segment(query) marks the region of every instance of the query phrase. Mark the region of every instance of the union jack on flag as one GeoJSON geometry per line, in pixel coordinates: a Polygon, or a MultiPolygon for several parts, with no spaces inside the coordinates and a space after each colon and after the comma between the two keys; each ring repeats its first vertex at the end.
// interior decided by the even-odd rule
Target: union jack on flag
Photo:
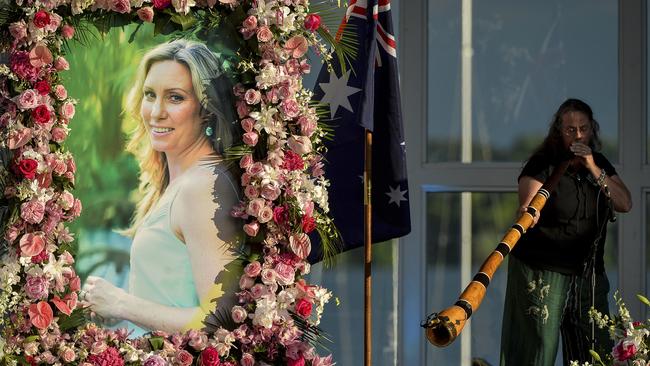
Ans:
{"type": "Polygon", "coordinates": [[[396,45],[391,18],[390,0],[351,0],[339,29],[338,37],[347,26],[355,32],[359,47],[357,57],[348,61],[345,73],[335,61],[333,73],[322,67],[315,88],[315,98],[329,104],[331,123],[334,128],[334,139],[327,144],[326,163],[326,176],[330,181],[329,198],[331,214],[342,236],[345,251],[364,244],[363,215],[363,178],[365,129],[373,130],[372,183],[372,242],[379,242],[406,235],[410,232],[410,221],[404,135],[401,114],[396,45]]]}

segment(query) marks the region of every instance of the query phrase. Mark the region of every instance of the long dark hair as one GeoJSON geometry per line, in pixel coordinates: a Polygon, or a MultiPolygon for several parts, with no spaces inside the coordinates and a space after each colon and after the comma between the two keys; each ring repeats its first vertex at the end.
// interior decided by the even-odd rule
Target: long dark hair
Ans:
{"type": "Polygon", "coordinates": [[[544,140],[531,156],[541,155],[544,156],[554,163],[564,160],[570,156],[569,153],[563,143],[562,130],[562,118],[566,113],[573,112],[580,112],[586,115],[590,121],[591,125],[591,137],[587,145],[594,151],[599,151],[602,145],[599,135],[599,131],[600,127],[598,122],[593,117],[593,112],[590,106],[582,100],[571,98],[563,102],[555,113],[551,122],[548,133],[544,140]]]}

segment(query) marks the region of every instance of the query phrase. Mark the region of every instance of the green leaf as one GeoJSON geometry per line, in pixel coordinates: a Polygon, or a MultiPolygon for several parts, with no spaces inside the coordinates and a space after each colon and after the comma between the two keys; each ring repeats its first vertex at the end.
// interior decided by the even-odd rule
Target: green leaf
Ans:
{"type": "Polygon", "coordinates": [[[37,335],[31,335],[33,336],[26,337],[23,343],[29,343],[37,340],[41,337],[37,335]]]}
{"type": "Polygon", "coordinates": [[[67,316],[63,313],[59,318],[58,324],[61,331],[64,331],[78,328],[86,323],[87,319],[87,314],[88,310],[85,308],[79,308],[74,309],[70,316],[67,316]]]}
{"type": "Polygon", "coordinates": [[[149,343],[151,344],[153,351],[161,350],[164,344],[164,341],[162,337],[152,337],[150,338],[149,339],[149,343]]]}
{"type": "Polygon", "coordinates": [[[197,19],[193,16],[189,14],[181,14],[175,13],[171,15],[171,20],[172,22],[180,25],[183,31],[187,30],[191,28],[197,23],[197,19]]]}
{"type": "Polygon", "coordinates": [[[644,296],[640,294],[636,294],[637,298],[643,303],[648,306],[650,306],[650,300],[644,296]]]}

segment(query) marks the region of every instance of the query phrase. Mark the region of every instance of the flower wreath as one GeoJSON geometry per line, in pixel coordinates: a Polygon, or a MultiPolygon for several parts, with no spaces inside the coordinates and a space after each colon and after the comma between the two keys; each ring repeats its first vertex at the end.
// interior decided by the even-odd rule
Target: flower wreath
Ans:
{"type": "Polygon", "coordinates": [[[310,232],[319,233],[326,256],[331,252],[331,239],[338,236],[328,215],[327,181],[323,176],[323,139],[329,134],[326,126],[318,122],[317,105],[312,102],[312,93],[302,87],[302,76],[311,70],[305,56],[310,46],[329,66],[331,37],[313,8],[323,4],[310,5],[308,0],[150,0],[9,0],[0,0],[0,45],[6,58],[0,65],[0,187],[4,188],[0,203],[0,221],[4,233],[0,247],[0,363],[19,365],[51,364],[98,365],[297,365],[332,366],[331,355],[322,358],[314,349],[324,305],[333,296],[327,289],[307,283],[303,276],[309,272],[310,232]],[[237,112],[243,131],[243,145],[236,149],[242,173],[241,184],[246,197],[231,212],[243,220],[243,229],[254,248],[244,254],[245,268],[240,280],[239,303],[209,332],[191,330],[183,334],[168,334],[156,330],[141,338],[129,339],[126,330],[107,330],[87,321],[88,309],[77,299],[81,283],[72,265],[71,245],[73,238],[65,225],[80,215],[82,203],[74,197],[75,161],[64,145],[77,102],[69,96],[58,74],[70,68],[65,58],[65,42],[78,37],[84,22],[92,24],[101,32],[121,24],[154,22],[156,32],[209,37],[219,34],[237,44],[236,67],[239,82],[234,88],[237,112]]]}

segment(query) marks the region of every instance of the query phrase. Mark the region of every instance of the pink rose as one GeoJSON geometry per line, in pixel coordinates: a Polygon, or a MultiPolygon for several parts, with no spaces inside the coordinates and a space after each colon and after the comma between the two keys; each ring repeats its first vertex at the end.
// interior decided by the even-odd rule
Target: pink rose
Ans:
{"type": "Polygon", "coordinates": [[[255,284],[255,280],[252,278],[245,275],[243,275],[240,277],[239,286],[241,290],[242,288],[242,290],[251,288],[255,284]]]}
{"type": "Polygon", "coordinates": [[[63,85],[60,84],[55,86],[55,96],[60,100],[65,100],[67,97],[67,91],[63,85]]]}
{"type": "Polygon", "coordinates": [[[251,147],[256,145],[260,136],[257,133],[253,131],[254,132],[248,132],[243,134],[243,141],[246,145],[251,146],[251,147]]]}
{"type": "Polygon", "coordinates": [[[253,216],[258,216],[263,208],[265,207],[265,200],[260,198],[256,198],[256,199],[251,200],[248,204],[246,212],[250,215],[253,216]]]}
{"type": "Polygon", "coordinates": [[[64,210],[68,210],[72,208],[74,204],[74,197],[71,193],[67,191],[63,191],[60,196],[58,202],[64,210]]]}
{"type": "Polygon", "coordinates": [[[241,121],[241,125],[244,131],[247,132],[252,132],[254,127],[255,121],[254,119],[250,118],[246,118],[241,121]]]}
{"type": "Polygon", "coordinates": [[[140,19],[144,22],[150,22],[150,24],[153,20],[154,15],[154,11],[152,7],[141,7],[143,8],[137,10],[137,14],[140,19]]]}
{"type": "Polygon", "coordinates": [[[244,268],[244,273],[248,276],[254,278],[258,276],[260,274],[262,267],[259,261],[254,261],[250,263],[244,268]]]}
{"type": "Polygon", "coordinates": [[[75,113],[75,107],[73,103],[69,102],[66,102],[61,105],[60,110],[59,110],[62,116],[67,119],[71,119],[74,117],[75,113]]]}
{"type": "MultiPolygon", "coordinates": [[[[23,146],[31,140],[32,136],[32,130],[29,128],[23,128],[19,130],[14,130],[10,132],[9,137],[8,145],[11,150],[16,149],[23,146]]],[[[36,161],[32,159],[23,159],[19,167],[19,171],[24,175],[23,171],[20,167],[24,165],[23,161],[29,160],[33,162],[37,162],[36,161]]],[[[36,163],[33,168],[34,172],[37,167],[38,163],[36,163]]],[[[33,175],[32,178],[27,179],[33,179],[33,175]]]]}
{"type": "Polygon", "coordinates": [[[56,60],[54,64],[55,69],[58,71],[70,70],[69,69],[69,64],[65,58],[61,56],[59,56],[56,60]]]}
{"type": "Polygon", "coordinates": [[[257,33],[257,37],[258,41],[263,42],[268,42],[273,39],[273,34],[269,28],[268,26],[263,26],[258,28],[257,33]]]}
{"type": "Polygon", "coordinates": [[[200,351],[204,349],[207,345],[208,343],[208,338],[206,334],[200,333],[196,331],[190,330],[189,334],[188,335],[190,339],[188,343],[194,350],[200,351]]]}
{"type": "Polygon", "coordinates": [[[273,201],[278,198],[281,192],[280,188],[272,184],[266,184],[262,186],[261,195],[264,198],[270,201],[273,201]]]}
{"type": "Polygon", "coordinates": [[[633,357],[637,350],[635,344],[632,342],[623,340],[615,346],[612,351],[612,354],[617,361],[625,361],[633,357]]]}
{"type": "Polygon", "coordinates": [[[247,29],[248,30],[254,30],[256,27],[257,29],[257,19],[255,16],[251,15],[250,14],[243,22],[243,27],[247,29]]]}
{"type": "Polygon", "coordinates": [[[26,23],[22,20],[21,21],[15,22],[10,24],[9,27],[10,34],[11,34],[15,41],[20,41],[27,37],[27,27],[26,23]]]}
{"type": "Polygon", "coordinates": [[[316,222],[314,218],[310,216],[306,215],[304,215],[302,219],[302,221],[301,226],[304,233],[308,234],[316,228],[316,222]]]}
{"type": "Polygon", "coordinates": [[[306,39],[302,36],[294,36],[285,42],[284,49],[290,53],[293,58],[299,58],[303,56],[307,52],[308,48],[308,44],[306,39]]]}
{"type": "Polygon", "coordinates": [[[240,166],[242,169],[246,169],[247,168],[253,164],[253,159],[252,154],[244,154],[240,160],[240,166]]]}
{"type": "Polygon", "coordinates": [[[245,102],[246,101],[239,101],[236,103],[236,107],[238,115],[239,118],[243,118],[248,116],[250,112],[250,109],[245,102]]]}
{"type": "MultiPolygon", "coordinates": [[[[252,176],[250,173],[246,172],[242,174],[241,179],[241,185],[244,186],[250,184],[251,178],[252,180],[252,176]]],[[[255,164],[251,164],[247,169],[250,169],[251,166],[255,164]]]]}
{"type": "Polygon", "coordinates": [[[72,217],[79,217],[80,214],[82,209],[81,201],[79,199],[75,199],[73,206],[70,213],[72,217]]]}
{"type": "Polygon", "coordinates": [[[278,103],[280,97],[279,93],[278,88],[272,88],[266,92],[266,98],[269,103],[278,103]]]}
{"type": "Polygon", "coordinates": [[[249,185],[245,187],[244,192],[247,198],[251,199],[256,198],[259,196],[259,189],[256,187],[252,185],[249,185]]]}
{"type": "Polygon", "coordinates": [[[252,105],[258,104],[261,100],[261,94],[258,90],[252,89],[248,89],[245,94],[244,98],[247,104],[252,105]]]}
{"type": "Polygon", "coordinates": [[[21,217],[27,222],[33,224],[37,224],[41,222],[44,216],[45,210],[45,204],[35,199],[30,201],[26,202],[21,205],[21,217]]]}
{"type": "Polygon", "coordinates": [[[291,150],[297,154],[306,154],[312,152],[312,145],[310,139],[306,136],[291,136],[287,142],[291,150]]]}
{"type": "Polygon", "coordinates": [[[245,224],[243,228],[245,232],[248,236],[255,237],[257,234],[259,230],[260,226],[258,222],[257,221],[253,221],[253,222],[245,224]]]}
{"type": "Polygon", "coordinates": [[[310,137],[314,132],[317,126],[317,122],[314,120],[303,116],[299,118],[297,122],[300,127],[300,131],[303,136],[305,136],[310,137]]]}
{"type": "Polygon", "coordinates": [[[33,326],[40,329],[47,329],[51,323],[53,319],[53,313],[52,309],[48,303],[44,301],[42,301],[36,304],[32,304],[29,306],[28,313],[30,320],[33,326]]]}
{"type": "Polygon", "coordinates": [[[161,10],[166,8],[170,6],[171,4],[171,0],[153,0],[153,5],[155,9],[161,10]]]}
{"type": "Polygon", "coordinates": [[[166,361],[160,356],[158,355],[150,355],[145,361],[143,365],[144,366],[163,366],[167,365],[166,361]]]}
{"type": "Polygon", "coordinates": [[[289,285],[294,283],[295,275],[295,271],[292,266],[282,262],[278,262],[274,268],[276,273],[277,281],[280,285],[285,285],[283,286],[289,285]]]}
{"type": "Polygon", "coordinates": [[[76,354],[74,350],[72,348],[68,347],[64,347],[59,350],[59,355],[61,358],[65,363],[71,363],[76,360],[76,354]]]}
{"type": "Polygon", "coordinates": [[[243,96],[246,90],[245,86],[241,83],[238,83],[233,86],[233,94],[238,98],[243,96]]]}
{"type": "Polygon", "coordinates": [[[248,315],[246,311],[243,307],[239,306],[234,306],[231,311],[231,314],[232,318],[235,323],[240,323],[244,322],[248,315]]]}
{"type": "Polygon", "coordinates": [[[264,172],[264,165],[260,162],[256,162],[252,164],[247,171],[247,172],[253,176],[257,176],[262,173],[264,172]]]}
{"type": "Polygon", "coordinates": [[[281,103],[280,108],[286,117],[290,118],[294,118],[298,116],[300,113],[300,107],[299,105],[295,99],[289,99],[285,100],[281,103]]]}
{"type": "Polygon", "coordinates": [[[260,211],[261,212],[257,215],[259,223],[264,223],[268,222],[273,219],[273,211],[270,207],[266,206],[260,211]]]}
{"type": "Polygon", "coordinates": [[[174,356],[174,365],[183,366],[188,366],[192,365],[193,360],[193,356],[188,352],[185,350],[179,350],[174,356]]]}
{"type": "Polygon", "coordinates": [[[305,18],[304,23],[306,29],[312,32],[316,31],[320,26],[321,22],[321,17],[317,14],[316,14],[310,13],[312,14],[308,14],[305,18]]]}
{"type": "Polygon", "coordinates": [[[289,239],[290,247],[294,254],[303,259],[307,258],[311,250],[311,243],[308,235],[304,233],[297,234],[291,235],[289,239]]]}
{"type": "Polygon", "coordinates": [[[45,65],[51,64],[53,60],[53,57],[49,49],[45,43],[39,42],[32,49],[29,54],[30,63],[33,67],[37,68],[41,68],[45,65]]]}
{"type": "Polygon", "coordinates": [[[291,171],[298,170],[302,170],[304,167],[304,162],[301,157],[301,156],[297,154],[293,151],[290,150],[285,153],[284,160],[282,166],[283,168],[291,171]]]}
{"type": "Polygon", "coordinates": [[[71,39],[74,37],[75,31],[74,27],[71,26],[67,24],[63,26],[61,30],[62,36],[67,39],[71,39]]]}
{"type": "Polygon", "coordinates": [[[251,354],[247,353],[243,353],[242,358],[241,356],[240,362],[241,366],[254,366],[255,362],[255,360],[253,356],[251,354]]]}
{"type": "Polygon", "coordinates": [[[73,158],[69,158],[71,159],[66,160],[66,164],[67,170],[68,172],[75,173],[76,171],[76,165],[73,158]]]}
{"type": "Polygon", "coordinates": [[[54,127],[51,132],[52,138],[53,141],[57,143],[61,143],[66,139],[68,134],[66,129],[65,129],[58,127],[54,127]]]}
{"type": "Polygon", "coordinates": [[[258,299],[265,295],[267,292],[267,287],[264,285],[259,283],[254,285],[250,288],[251,294],[252,295],[254,299],[258,299]]]}
{"type": "Polygon", "coordinates": [[[131,10],[130,0],[108,0],[112,2],[111,3],[110,10],[120,13],[125,14],[130,12],[131,10]]]}
{"type": "Polygon", "coordinates": [[[48,288],[49,286],[49,280],[42,276],[28,276],[24,286],[25,292],[28,297],[35,300],[46,300],[49,294],[48,288]]]}
{"type": "Polygon", "coordinates": [[[271,269],[266,268],[261,271],[261,278],[263,283],[268,285],[277,283],[276,282],[276,278],[275,271],[271,269]]]}

